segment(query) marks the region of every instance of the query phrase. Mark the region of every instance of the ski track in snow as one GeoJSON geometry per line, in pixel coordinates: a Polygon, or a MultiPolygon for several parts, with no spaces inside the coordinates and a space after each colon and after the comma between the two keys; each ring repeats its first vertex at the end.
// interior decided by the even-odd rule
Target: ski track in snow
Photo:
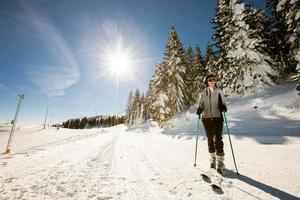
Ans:
{"type": "MultiPolygon", "coordinates": [[[[214,193],[209,184],[202,180],[200,174],[207,164],[202,162],[195,169],[192,165],[193,161],[193,142],[186,140],[180,140],[161,134],[144,134],[126,131],[122,128],[112,129],[103,134],[95,132],[85,135],[77,135],[39,146],[34,147],[11,155],[0,155],[0,167],[1,171],[0,178],[0,200],[21,199],[84,199],[107,200],[113,199],[132,200],[145,200],[188,199],[192,200],[201,199],[277,199],[271,195],[234,178],[233,172],[228,172],[232,174],[222,182],[224,193],[214,193]]],[[[207,141],[200,141],[199,146],[204,146],[207,141]]],[[[206,154],[203,159],[207,162],[208,158],[206,154]]],[[[206,148],[201,148],[202,153],[206,148]]]]}
{"type": "Polygon", "coordinates": [[[109,156],[112,156],[115,142],[115,139],[110,137],[107,138],[101,137],[106,140],[98,142],[97,137],[90,137],[86,138],[79,136],[76,141],[74,137],[55,144],[55,143],[45,147],[44,149],[39,148],[17,154],[12,157],[4,157],[0,161],[6,160],[6,165],[1,171],[0,179],[2,180],[2,189],[0,199],[39,199],[41,196],[45,199],[63,199],[67,198],[74,199],[80,199],[75,195],[85,193],[87,197],[92,198],[99,189],[103,190],[107,185],[108,175],[111,160],[109,156]],[[4,179],[4,175],[10,177],[4,179]]]}
{"type": "Polygon", "coordinates": [[[76,136],[56,142],[34,148],[18,153],[10,155],[0,155],[1,171],[0,178],[1,182],[0,197],[1,200],[12,199],[96,199],[100,200],[117,199],[124,199],[128,200],[137,199],[198,199],[197,195],[211,195],[212,199],[216,199],[208,184],[200,181],[197,170],[183,170],[173,171],[160,164],[160,161],[156,159],[147,147],[147,144],[139,144],[139,136],[135,138],[137,134],[133,133],[113,133],[107,134],[91,135],[88,137],[76,136]],[[197,191],[196,195],[193,191],[197,191]]]}

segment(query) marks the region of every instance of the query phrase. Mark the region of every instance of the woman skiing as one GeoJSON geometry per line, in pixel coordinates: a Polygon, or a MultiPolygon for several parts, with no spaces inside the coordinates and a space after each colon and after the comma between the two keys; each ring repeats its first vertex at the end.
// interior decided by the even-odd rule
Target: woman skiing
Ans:
{"type": "Polygon", "coordinates": [[[207,136],[208,142],[208,150],[211,156],[210,161],[210,168],[215,169],[219,174],[223,175],[224,161],[224,153],[222,137],[223,127],[223,117],[222,112],[226,112],[227,110],[225,101],[225,97],[223,93],[220,89],[216,87],[216,83],[217,79],[213,74],[210,74],[205,77],[204,81],[207,87],[201,92],[199,96],[197,114],[200,116],[202,113],[202,122],[207,136]]]}

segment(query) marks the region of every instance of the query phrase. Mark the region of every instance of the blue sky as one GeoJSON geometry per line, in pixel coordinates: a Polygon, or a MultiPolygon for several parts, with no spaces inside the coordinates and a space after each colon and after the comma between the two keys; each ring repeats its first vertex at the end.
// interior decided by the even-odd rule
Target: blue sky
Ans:
{"type": "MultiPolygon", "coordinates": [[[[123,114],[130,89],[138,89],[145,91],[154,70],[154,64],[162,59],[171,25],[175,27],[184,46],[191,44],[193,48],[198,43],[203,53],[213,31],[213,25],[209,22],[215,14],[215,1],[197,0],[187,0],[183,1],[173,0],[84,0],[2,0],[0,6],[0,122],[7,122],[13,118],[17,103],[17,95],[21,93],[25,95],[25,99],[22,104],[19,120],[20,123],[30,123],[39,124],[43,123],[46,108],[49,107],[49,121],[60,122],[69,118],[88,116],[99,114],[123,114]],[[107,57],[114,55],[117,49],[125,53],[130,59],[132,71],[124,71],[118,75],[107,72],[107,57]]],[[[264,7],[264,0],[253,0],[255,7],[264,7]]]]}

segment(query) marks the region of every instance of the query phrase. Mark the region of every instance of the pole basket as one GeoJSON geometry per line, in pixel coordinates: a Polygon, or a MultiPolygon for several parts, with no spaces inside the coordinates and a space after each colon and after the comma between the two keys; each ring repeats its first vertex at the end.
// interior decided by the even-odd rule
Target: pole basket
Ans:
{"type": "Polygon", "coordinates": [[[10,149],[6,149],[5,154],[9,154],[11,152],[10,149]]]}

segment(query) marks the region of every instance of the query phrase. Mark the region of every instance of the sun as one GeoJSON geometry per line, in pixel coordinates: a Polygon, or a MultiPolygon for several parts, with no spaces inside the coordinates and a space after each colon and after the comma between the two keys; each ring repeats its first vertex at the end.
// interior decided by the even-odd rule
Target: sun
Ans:
{"type": "Polygon", "coordinates": [[[115,81],[116,85],[119,85],[120,82],[134,83],[141,84],[140,80],[138,79],[138,75],[142,73],[145,68],[153,58],[140,58],[145,55],[144,46],[136,46],[141,43],[133,39],[126,39],[120,34],[119,37],[113,37],[101,42],[95,42],[95,48],[91,52],[97,58],[95,67],[97,67],[95,73],[98,79],[105,79],[108,81],[115,81]]]}
{"type": "Polygon", "coordinates": [[[135,57],[135,53],[130,47],[130,45],[125,45],[123,41],[123,40],[120,39],[106,44],[99,53],[101,57],[101,61],[102,61],[100,65],[102,69],[102,75],[106,75],[107,73],[111,77],[117,80],[118,82],[122,80],[130,80],[134,79],[135,74],[137,65],[137,61],[135,57]]]}
{"type": "Polygon", "coordinates": [[[138,76],[144,72],[146,66],[156,58],[142,58],[146,53],[145,47],[136,35],[129,37],[124,38],[122,34],[116,33],[108,37],[96,39],[92,49],[89,53],[98,59],[92,61],[95,61],[96,70],[91,73],[95,74],[98,80],[104,80],[109,81],[110,87],[115,85],[115,102],[117,106],[118,100],[119,90],[130,85],[134,84],[135,87],[142,84],[138,76]]]}
{"type": "Polygon", "coordinates": [[[121,53],[119,52],[113,55],[110,55],[109,62],[109,68],[112,75],[116,75],[125,74],[129,72],[131,66],[130,64],[130,60],[129,56],[124,53],[121,53]]]}

